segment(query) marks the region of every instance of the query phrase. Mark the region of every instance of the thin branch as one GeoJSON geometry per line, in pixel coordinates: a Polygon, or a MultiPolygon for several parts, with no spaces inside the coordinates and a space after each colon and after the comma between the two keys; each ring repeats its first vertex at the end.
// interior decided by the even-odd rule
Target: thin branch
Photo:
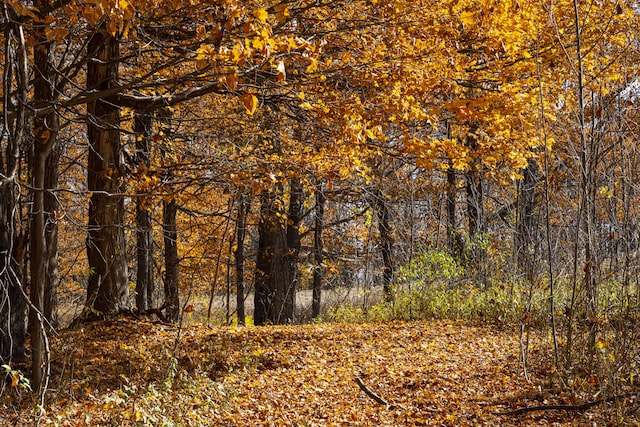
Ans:
{"type": "Polygon", "coordinates": [[[398,407],[389,403],[381,397],[368,388],[364,383],[361,378],[356,376],[354,379],[362,391],[369,397],[378,403],[386,406],[390,411],[398,407]]]}

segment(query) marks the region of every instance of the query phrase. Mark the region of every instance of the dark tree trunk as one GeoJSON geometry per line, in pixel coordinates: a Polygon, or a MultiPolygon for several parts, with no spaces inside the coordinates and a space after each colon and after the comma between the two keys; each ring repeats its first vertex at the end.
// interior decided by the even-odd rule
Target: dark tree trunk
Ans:
{"type": "Polygon", "coordinates": [[[376,190],[375,195],[375,201],[378,220],[378,228],[383,260],[383,287],[385,298],[389,302],[392,298],[392,289],[391,289],[394,272],[393,259],[392,232],[390,222],[390,212],[384,195],[381,190],[376,190]]]}
{"type": "Polygon", "coordinates": [[[6,132],[1,135],[0,166],[0,246],[0,362],[7,364],[23,361],[25,357],[26,315],[26,301],[22,287],[22,277],[25,249],[25,236],[16,232],[16,216],[17,206],[15,181],[20,161],[20,147],[24,143],[26,128],[25,106],[27,105],[28,79],[26,68],[26,52],[23,44],[16,44],[16,40],[23,39],[18,34],[21,30],[17,24],[18,20],[12,15],[13,20],[4,29],[3,107],[4,111],[11,110],[16,114],[10,123],[5,123],[6,132]]]}
{"type": "Polygon", "coordinates": [[[532,281],[534,277],[534,259],[531,246],[535,242],[536,228],[535,217],[534,213],[535,209],[535,201],[536,189],[538,182],[538,168],[536,162],[530,161],[523,173],[523,178],[520,182],[517,209],[517,220],[515,238],[515,252],[518,270],[523,273],[528,281],[532,281]]]}
{"type": "MultiPolygon", "coordinates": [[[[57,264],[57,221],[56,216],[57,200],[53,192],[57,188],[59,151],[57,138],[58,134],[58,118],[55,111],[43,116],[35,116],[34,121],[34,142],[30,165],[33,182],[33,199],[30,218],[31,248],[30,247],[31,283],[30,299],[31,305],[29,326],[32,360],[32,387],[37,390],[42,386],[44,371],[44,324],[41,315],[56,323],[57,283],[58,279],[57,264]]],[[[53,44],[47,40],[43,30],[37,29],[36,34],[37,44],[34,49],[35,76],[34,81],[34,103],[40,108],[50,106],[54,101],[55,70],[53,68],[53,44]]]]}
{"type": "Polygon", "coordinates": [[[285,263],[286,275],[284,282],[278,284],[278,294],[281,294],[282,304],[282,312],[279,317],[279,323],[291,323],[295,321],[295,302],[297,285],[299,278],[298,263],[301,244],[299,229],[302,216],[302,211],[304,195],[304,191],[303,186],[299,178],[291,178],[290,183],[289,206],[287,216],[286,242],[285,253],[286,265],[285,263]]]}
{"type": "Polygon", "coordinates": [[[284,301],[281,284],[286,280],[286,228],[282,197],[282,189],[279,185],[275,191],[265,191],[260,195],[261,211],[258,231],[259,233],[257,259],[256,266],[254,303],[254,325],[261,325],[268,323],[276,324],[281,323],[281,317],[284,301]]]}
{"type": "Polygon", "coordinates": [[[166,317],[169,322],[176,322],[179,318],[180,309],[179,298],[179,287],[178,283],[179,263],[177,247],[177,230],[176,219],[178,206],[175,200],[163,202],[163,232],[165,255],[165,278],[164,287],[166,310],[166,317]]]}
{"type": "Polygon", "coordinates": [[[47,158],[45,162],[45,176],[44,181],[46,190],[44,197],[45,230],[47,273],[45,277],[44,287],[44,315],[52,326],[56,328],[59,326],[58,315],[58,285],[60,280],[58,262],[58,229],[57,214],[59,206],[58,199],[52,190],[58,188],[60,149],[58,140],[47,158]]]}
{"type": "Polygon", "coordinates": [[[276,197],[272,191],[264,191],[260,197],[260,219],[258,229],[258,249],[256,265],[254,292],[254,325],[263,325],[269,320],[275,291],[272,289],[274,265],[276,261],[276,247],[278,243],[278,231],[281,229],[279,217],[273,211],[276,197]]]}
{"type": "MultiPolygon", "coordinates": [[[[26,302],[21,288],[22,274],[21,266],[24,256],[24,238],[15,236],[15,197],[13,181],[8,180],[0,183],[0,363],[5,364],[24,361],[25,357],[26,315],[26,302]]],[[[8,148],[7,153],[8,160],[12,155],[8,148]]],[[[0,168],[2,165],[2,160],[0,155],[0,168]]]]}
{"type": "Polygon", "coordinates": [[[249,200],[246,194],[241,191],[238,200],[237,229],[236,238],[237,236],[236,248],[234,251],[234,256],[236,275],[236,308],[238,325],[245,325],[245,286],[244,282],[245,260],[245,243],[244,245],[247,229],[247,219],[249,208],[249,200]]]}
{"type": "Polygon", "coordinates": [[[322,239],[324,223],[324,217],[325,197],[322,185],[317,185],[315,192],[316,199],[315,204],[315,215],[314,244],[313,248],[314,258],[313,290],[312,301],[312,318],[320,317],[321,297],[322,286],[324,277],[323,254],[323,241],[322,239]]]}
{"type": "MultiPolygon", "coordinates": [[[[139,194],[136,200],[137,267],[136,288],[136,307],[142,311],[153,308],[153,295],[154,291],[153,280],[153,247],[152,228],[151,199],[148,195],[139,194]]],[[[150,145],[152,122],[152,117],[145,113],[136,113],[134,123],[134,131],[136,135],[136,153],[134,159],[139,174],[146,174],[150,166],[150,145]]]]}
{"type": "MultiPolygon", "coordinates": [[[[88,137],[90,146],[88,162],[88,188],[92,195],[90,200],[87,247],[88,260],[91,271],[87,291],[87,304],[93,315],[106,316],[128,307],[129,292],[124,227],[124,201],[121,195],[122,175],[120,134],[118,129],[120,117],[120,108],[100,99],[87,104],[88,120],[88,137]]],[[[115,85],[117,76],[118,41],[103,28],[92,36],[88,44],[89,59],[87,70],[87,90],[105,90],[115,85]]]]}
{"type": "Polygon", "coordinates": [[[472,238],[482,231],[483,231],[483,191],[482,180],[476,165],[472,165],[470,170],[466,174],[466,187],[469,235],[472,238]]]}
{"type": "Polygon", "coordinates": [[[456,210],[457,200],[457,175],[455,170],[452,165],[452,162],[449,162],[449,167],[446,172],[447,182],[447,198],[446,202],[447,212],[447,240],[449,252],[456,260],[462,261],[463,245],[464,247],[462,239],[457,229],[457,214],[456,210]]]}

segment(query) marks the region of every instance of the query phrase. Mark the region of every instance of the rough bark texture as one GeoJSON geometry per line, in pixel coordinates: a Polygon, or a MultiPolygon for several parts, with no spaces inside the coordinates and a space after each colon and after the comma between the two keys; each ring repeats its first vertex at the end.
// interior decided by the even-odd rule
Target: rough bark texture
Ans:
{"type": "Polygon", "coordinates": [[[446,202],[447,210],[447,239],[449,252],[456,260],[461,261],[464,247],[464,244],[460,235],[457,229],[457,211],[456,207],[457,203],[457,178],[455,169],[452,166],[452,161],[450,163],[446,173],[447,179],[447,198],[446,202]]]}
{"type": "Polygon", "coordinates": [[[15,178],[17,174],[21,146],[24,142],[26,128],[25,107],[27,103],[27,94],[28,78],[26,70],[26,56],[21,29],[16,20],[11,24],[6,26],[4,36],[3,101],[3,109],[12,109],[16,117],[4,126],[6,131],[1,135],[0,168],[1,175],[0,180],[0,362],[8,364],[25,360],[26,314],[26,303],[22,287],[22,268],[24,261],[25,236],[16,232],[16,187],[15,178]]]}
{"type": "Polygon", "coordinates": [[[287,268],[286,229],[285,215],[282,197],[282,187],[270,191],[265,191],[260,195],[261,207],[261,213],[258,231],[259,235],[258,250],[256,266],[254,304],[254,324],[259,325],[267,323],[277,324],[289,322],[293,313],[286,313],[285,301],[289,298],[295,298],[294,292],[289,292],[289,288],[287,268]]]}
{"type": "MultiPolygon", "coordinates": [[[[136,284],[136,306],[141,312],[153,307],[153,295],[154,291],[153,280],[153,253],[152,220],[150,201],[148,197],[141,194],[136,198],[137,271],[136,284]]],[[[145,173],[150,166],[150,142],[152,122],[152,118],[149,114],[140,113],[135,115],[134,128],[136,135],[136,153],[134,159],[139,173],[145,173]]]]}
{"type": "MultiPolygon", "coordinates": [[[[88,120],[88,136],[90,147],[88,159],[88,187],[92,194],[89,206],[89,214],[87,248],[88,260],[91,271],[88,283],[87,296],[87,304],[93,314],[102,316],[112,314],[128,307],[129,292],[124,227],[124,203],[121,195],[122,175],[120,134],[118,129],[120,116],[120,108],[102,100],[97,100],[87,104],[88,120]]],[[[88,43],[89,61],[87,69],[87,86],[89,90],[104,90],[114,86],[117,74],[118,41],[101,29],[93,35],[88,43]]]]}
{"type": "Polygon", "coordinates": [[[312,293],[312,317],[315,318],[320,316],[321,299],[322,285],[324,277],[323,256],[323,240],[322,240],[324,224],[324,217],[325,197],[322,186],[318,185],[316,188],[316,194],[314,241],[314,248],[313,246],[314,259],[313,290],[312,293]]]}
{"type": "Polygon", "coordinates": [[[392,296],[392,292],[391,288],[394,273],[393,258],[393,250],[392,233],[390,221],[390,212],[384,195],[381,190],[376,190],[375,195],[376,212],[378,219],[378,229],[380,238],[380,242],[383,260],[383,288],[386,300],[391,300],[392,296]]]}
{"type": "Polygon", "coordinates": [[[15,228],[14,209],[15,205],[14,186],[12,182],[6,182],[0,185],[0,362],[8,364],[14,362],[24,361],[25,355],[26,324],[25,320],[26,306],[21,287],[21,270],[20,266],[22,262],[24,245],[21,238],[15,238],[15,228]]]}
{"type": "Polygon", "coordinates": [[[536,189],[538,182],[538,165],[534,162],[530,162],[523,172],[523,178],[520,183],[517,208],[517,217],[518,221],[516,226],[515,243],[516,257],[518,269],[529,281],[533,280],[535,268],[532,244],[536,241],[535,204],[536,189]]]}
{"type": "Polygon", "coordinates": [[[165,201],[163,205],[163,234],[165,254],[165,278],[164,285],[166,312],[165,318],[171,322],[175,322],[179,320],[180,309],[178,280],[179,278],[179,263],[177,245],[177,233],[176,218],[178,207],[175,200],[165,201]]]}
{"type": "Polygon", "coordinates": [[[245,261],[244,244],[247,228],[247,217],[249,209],[249,201],[247,197],[244,193],[240,193],[238,201],[238,205],[236,243],[236,247],[234,251],[234,256],[236,275],[236,306],[238,325],[245,325],[245,286],[244,281],[245,261]]]}

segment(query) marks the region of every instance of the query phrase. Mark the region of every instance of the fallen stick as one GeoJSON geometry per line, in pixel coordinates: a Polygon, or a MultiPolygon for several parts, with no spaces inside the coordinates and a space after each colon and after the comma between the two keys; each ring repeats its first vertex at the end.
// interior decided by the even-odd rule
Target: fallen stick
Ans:
{"type": "Polygon", "coordinates": [[[539,411],[555,410],[576,411],[583,411],[602,404],[611,402],[630,397],[637,397],[639,393],[633,392],[612,396],[581,404],[565,405],[557,405],[553,404],[547,405],[540,405],[525,407],[503,412],[495,412],[496,415],[517,415],[530,412],[539,411]]]}
{"type": "Polygon", "coordinates": [[[396,408],[396,406],[389,403],[381,397],[368,388],[364,383],[361,378],[357,376],[354,378],[360,389],[369,397],[378,403],[387,407],[387,409],[392,410],[396,408]]]}

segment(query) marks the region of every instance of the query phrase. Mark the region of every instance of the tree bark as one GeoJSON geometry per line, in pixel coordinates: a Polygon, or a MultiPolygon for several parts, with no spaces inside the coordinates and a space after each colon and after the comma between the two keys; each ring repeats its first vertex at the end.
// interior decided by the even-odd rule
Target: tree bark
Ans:
{"type": "Polygon", "coordinates": [[[176,219],[178,206],[175,200],[171,200],[163,202],[163,232],[165,255],[165,278],[164,287],[166,311],[166,317],[169,322],[174,322],[178,321],[180,312],[178,276],[179,274],[179,263],[177,245],[177,230],[176,219]]]}
{"type": "Polygon", "coordinates": [[[237,237],[236,246],[234,252],[234,256],[236,275],[236,309],[238,325],[245,325],[245,286],[244,282],[245,262],[245,240],[247,228],[247,219],[249,208],[249,200],[246,194],[241,190],[238,197],[237,231],[236,236],[237,237]]]}
{"type": "Polygon", "coordinates": [[[289,204],[287,216],[286,243],[285,252],[286,266],[286,274],[284,282],[280,283],[278,287],[279,291],[282,295],[282,302],[283,308],[280,316],[279,323],[291,323],[295,321],[295,305],[296,291],[299,278],[298,261],[301,244],[299,229],[302,216],[302,211],[304,195],[304,191],[303,186],[299,178],[291,178],[289,184],[289,204]]]}
{"type": "MultiPolygon", "coordinates": [[[[4,131],[0,140],[3,150],[0,150],[0,209],[0,361],[6,364],[23,361],[25,357],[26,317],[26,302],[22,285],[22,266],[24,262],[25,236],[16,232],[16,213],[17,209],[16,190],[16,178],[20,161],[20,148],[25,139],[26,123],[25,106],[27,105],[28,79],[26,68],[26,54],[22,29],[15,19],[13,24],[5,26],[4,39],[3,100],[3,109],[15,112],[14,119],[4,125],[4,131]]],[[[6,4],[6,13],[15,18],[6,4]]]]}
{"type": "Polygon", "coordinates": [[[393,251],[392,232],[390,222],[390,212],[384,195],[381,190],[376,190],[375,197],[376,210],[378,218],[378,228],[383,260],[383,287],[385,298],[389,302],[392,298],[392,289],[391,289],[394,272],[393,259],[393,251]]]}
{"type": "Polygon", "coordinates": [[[313,251],[314,255],[314,264],[312,304],[312,317],[316,318],[320,316],[322,286],[324,277],[323,254],[323,231],[325,218],[324,217],[324,211],[326,199],[323,190],[323,186],[320,184],[316,186],[315,194],[316,198],[315,207],[315,218],[314,241],[313,251]]]}
{"type": "Polygon", "coordinates": [[[278,184],[274,190],[264,191],[260,197],[260,222],[258,226],[258,254],[256,264],[254,304],[254,324],[261,325],[266,323],[279,324],[293,322],[293,312],[295,305],[295,272],[290,271],[295,259],[297,259],[296,243],[299,218],[296,219],[296,199],[300,197],[297,190],[292,191],[289,209],[294,218],[285,219],[286,215],[284,211],[282,196],[282,186],[278,184]],[[290,252],[288,244],[294,244],[290,252]]]}
{"type": "MultiPolygon", "coordinates": [[[[87,248],[88,260],[91,271],[87,291],[87,305],[92,315],[107,316],[128,307],[129,292],[124,227],[124,201],[121,195],[122,179],[121,149],[119,128],[120,112],[119,107],[100,99],[88,103],[88,137],[90,146],[88,162],[88,189],[92,193],[89,205],[89,214],[87,248]]],[[[94,33],[88,43],[89,60],[87,70],[87,90],[105,90],[115,85],[117,77],[117,62],[119,47],[119,42],[102,28],[94,33]]]]}
{"type": "MultiPolygon", "coordinates": [[[[30,252],[31,280],[30,340],[32,359],[32,387],[37,390],[41,388],[44,374],[44,326],[42,316],[56,324],[57,284],[58,279],[57,264],[57,221],[56,216],[57,200],[53,193],[57,186],[59,153],[58,144],[58,115],[53,111],[46,115],[34,117],[34,142],[30,165],[33,182],[33,199],[30,218],[31,248],[30,252]]],[[[43,29],[36,29],[36,45],[33,52],[35,69],[34,86],[34,103],[38,106],[48,106],[54,102],[55,71],[53,67],[53,43],[47,40],[43,29]]]]}
{"type": "Polygon", "coordinates": [[[457,203],[457,175],[455,170],[452,165],[452,162],[449,162],[449,167],[446,172],[447,182],[446,202],[447,214],[447,239],[449,252],[458,262],[462,261],[463,246],[462,238],[458,232],[457,227],[457,211],[456,207],[457,203]]]}
{"type": "MultiPolygon", "coordinates": [[[[153,307],[153,295],[154,291],[153,280],[153,247],[152,228],[151,201],[149,196],[139,194],[136,198],[136,235],[137,239],[136,246],[137,261],[136,294],[136,306],[138,310],[144,311],[153,307]]],[[[146,174],[150,166],[151,149],[150,145],[152,122],[152,117],[147,113],[139,112],[135,114],[134,131],[136,135],[136,151],[134,159],[139,174],[146,174]]]]}
{"type": "Polygon", "coordinates": [[[523,178],[520,182],[517,209],[517,221],[515,238],[516,262],[519,272],[523,273],[529,282],[533,281],[535,268],[531,245],[535,242],[536,228],[534,210],[535,212],[535,203],[536,189],[538,181],[538,165],[531,160],[523,172],[523,178]]]}

